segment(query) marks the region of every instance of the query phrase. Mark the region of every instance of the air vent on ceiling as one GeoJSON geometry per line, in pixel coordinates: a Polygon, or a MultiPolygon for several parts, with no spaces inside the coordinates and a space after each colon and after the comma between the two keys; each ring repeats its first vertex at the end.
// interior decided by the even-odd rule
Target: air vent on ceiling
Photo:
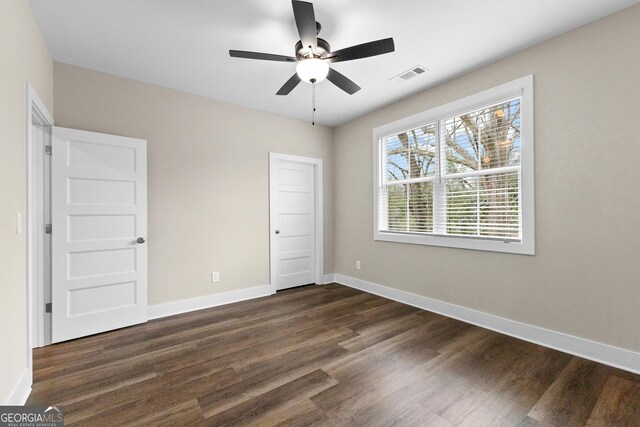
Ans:
{"type": "Polygon", "coordinates": [[[401,73],[391,78],[390,80],[400,82],[404,81],[409,80],[420,75],[424,73],[428,70],[425,66],[417,65],[412,67],[408,70],[404,71],[401,73]]]}

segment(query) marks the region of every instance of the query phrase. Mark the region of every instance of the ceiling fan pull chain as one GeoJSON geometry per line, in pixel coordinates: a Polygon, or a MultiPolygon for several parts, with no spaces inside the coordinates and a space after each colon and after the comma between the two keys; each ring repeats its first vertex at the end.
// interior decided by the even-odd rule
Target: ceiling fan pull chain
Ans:
{"type": "Polygon", "coordinates": [[[315,114],[316,110],[315,103],[315,96],[316,90],[315,79],[313,79],[311,80],[312,86],[312,124],[314,127],[315,123],[315,114]]]}

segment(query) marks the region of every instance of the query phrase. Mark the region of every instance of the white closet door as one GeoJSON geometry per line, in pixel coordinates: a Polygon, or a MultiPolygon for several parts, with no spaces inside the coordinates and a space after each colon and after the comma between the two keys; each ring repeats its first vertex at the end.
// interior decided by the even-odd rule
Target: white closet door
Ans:
{"type": "Polygon", "coordinates": [[[292,161],[282,160],[275,160],[271,165],[271,180],[270,187],[272,230],[271,248],[272,266],[274,270],[275,286],[277,290],[314,283],[316,279],[315,226],[314,202],[315,196],[314,165],[292,161]]]}

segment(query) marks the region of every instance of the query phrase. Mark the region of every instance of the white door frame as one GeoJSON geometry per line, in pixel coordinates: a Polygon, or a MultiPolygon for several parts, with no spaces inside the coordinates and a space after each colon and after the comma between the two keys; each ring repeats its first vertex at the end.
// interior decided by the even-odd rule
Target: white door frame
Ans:
{"type": "Polygon", "coordinates": [[[32,348],[45,345],[44,320],[44,283],[37,278],[45,278],[44,266],[37,263],[38,253],[45,257],[45,249],[37,243],[45,240],[37,238],[44,235],[43,224],[36,223],[39,217],[38,206],[42,206],[36,201],[45,199],[45,186],[36,178],[44,176],[45,170],[34,170],[33,163],[35,154],[34,137],[32,130],[32,116],[36,115],[43,125],[50,128],[54,125],[54,121],[44,104],[28,81],[26,85],[25,122],[25,139],[27,211],[26,231],[27,251],[26,275],[27,289],[27,327],[28,337],[27,341],[28,369],[32,373],[32,348]]]}
{"type": "Polygon", "coordinates": [[[313,165],[314,167],[314,191],[315,195],[314,206],[315,216],[314,220],[315,246],[315,280],[316,284],[320,284],[324,275],[324,266],[323,219],[323,163],[322,159],[277,153],[269,152],[269,209],[270,225],[269,229],[270,255],[270,285],[274,294],[276,291],[276,271],[275,266],[276,258],[274,255],[275,232],[277,228],[274,212],[275,208],[274,198],[275,190],[274,186],[275,180],[275,170],[274,165],[276,161],[287,161],[313,165]]]}

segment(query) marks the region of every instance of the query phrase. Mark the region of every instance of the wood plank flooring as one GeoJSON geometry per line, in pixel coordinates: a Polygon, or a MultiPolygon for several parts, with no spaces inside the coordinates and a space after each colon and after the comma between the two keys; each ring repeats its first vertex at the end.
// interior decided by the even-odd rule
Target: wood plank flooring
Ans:
{"type": "Polygon", "coordinates": [[[34,350],[34,386],[28,404],[64,405],[67,425],[173,425],[346,426],[640,426],[640,376],[588,361],[343,286],[336,284],[293,289],[268,297],[151,321],[144,324],[34,350]]]}

